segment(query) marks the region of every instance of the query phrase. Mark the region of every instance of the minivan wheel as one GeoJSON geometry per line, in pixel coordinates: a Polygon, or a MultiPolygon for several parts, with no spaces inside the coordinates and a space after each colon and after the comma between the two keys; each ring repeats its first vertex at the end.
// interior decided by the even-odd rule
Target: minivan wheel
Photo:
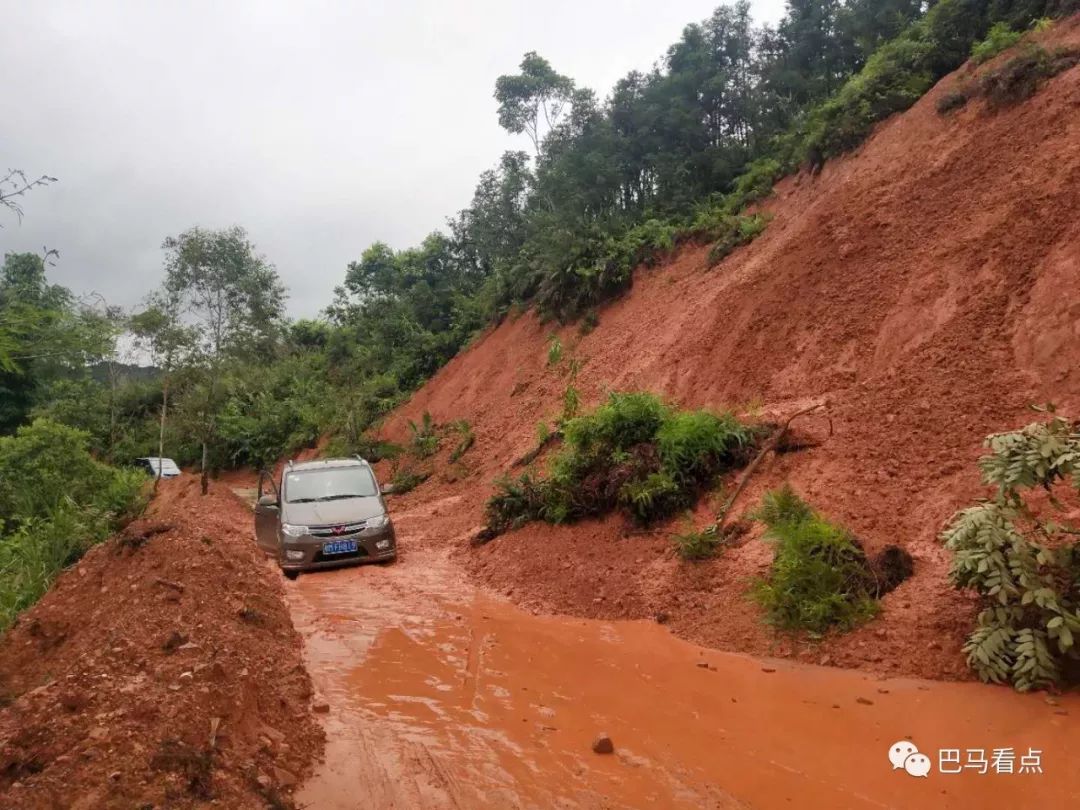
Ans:
{"type": "Polygon", "coordinates": [[[283,573],[286,578],[290,580],[295,580],[299,577],[300,573],[299,571],[291,570],[284,570],[283,573]]]}

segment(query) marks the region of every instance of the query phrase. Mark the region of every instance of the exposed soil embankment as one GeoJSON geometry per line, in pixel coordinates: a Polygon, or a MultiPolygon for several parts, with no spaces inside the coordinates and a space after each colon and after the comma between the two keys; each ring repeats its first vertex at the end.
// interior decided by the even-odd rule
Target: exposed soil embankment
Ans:
{"type": "MultiPolygon", "coordinates": [[[[710,271],[705,247],[688,247],[655,269],[639,271],[632,292],[602,309],[593,333],[541,324],[532,313],[507,320],[455,359],[389,419],[383,433],[399,441],[407,438],[406,421],[429,411],[438,423],[467,418],[476,434],[476,445],[463,457],[469,472],[437,473],[410,500],[461,495],[460,513],[438,517],[438,526],[476,577],[531,608],[613,618],[667,615],[675,633],[722,648],[929,677],[968,677],[960,650],[975,607],[947,581],[948,558],[935,537],[952,512],[982,495],[976,464],[984,435],[1031,422],[1030,403],[1052,400],[1069,413],[1080,411],[1080,142],[1075,121],[1080,104],[1080,68],[1065,71],[1020,105],[992,113],[979,100],[944,118],[934,110],[938,97],[971,78],[967,67],[946,79],[910,111],[885,123],[858,153],[829,164],[816,179],[803,175],[783,181],[765,206],[773,219],[763,235],[710,271]],[[649,389],[684,407],[734,408],[766,418],[780,418],[816,401],[829,402],[827,410],[798,424],[818,446],[769,460],[735,507],[737,515],[755,505],[765,487],[787,481],[828,517],[849,526],[870,549],[897,542],[915,557],[915,575],[884,599],[880,617],[848,635],[813,643],[774,635],[747,594],[751,581],[765,572],[772,556],[758,530],[711,562],[685,564],[674,558],[667,535],[684,527],[680,519],[652,534],[632,533],[619,517],[558,528],[533,524],[474,551],[466,540],[481,524],[492,481],[535,444],[537,423],[555,418],[567,380],[567,360],[549,367],[546,345],[557,331],[566,355],[583,363],[575,383],[587,405],[597,404],[609,390],[649,389]]],[[[1080,27],[1076,18],[1056,26],[1047,45],[1080,45],[1080,27]]],[[[717,500],[698,509],[699,524],[717,500]]]]}
{"type": "Polygon", "coordinates": [[[264,807],[273,796],[286,797],[322,750],[324,736],[310,713],[311,684],[301,661],[301,644],[283,602],[280,579],[262,560],[250,536],[251,514],[225,486],[215,485],[201,498],[196,479],[165,481],[146,518],[136,522],[64,573],[49,594],[0,641],[0,687],[6,704],[0,712],[0,806],[16,808],[189,807],[215,797],[223,807],[264,807]]]}

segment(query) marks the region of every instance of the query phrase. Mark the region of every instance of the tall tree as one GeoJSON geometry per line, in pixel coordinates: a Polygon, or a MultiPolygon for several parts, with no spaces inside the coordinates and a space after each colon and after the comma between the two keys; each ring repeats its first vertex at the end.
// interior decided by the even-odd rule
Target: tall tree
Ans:
{"type": "Polygon", "coordinates": [[[216,434],[216,412],[222,391],[219,382],[223,365],[226,361],[265,362],[272,359],[282,323],[285,291],[273,266],[257,253],[242,227],[221,230],[208,230],[196,227],[164,241],[166,278],[162,295],[174,297],[182,309],[193,321],[198,331],[197,351],[204,374],[204,384],[198,387],[205,400],[198,410],[200,426],[202,489],[204,495],[208,489],[209,448],[216,434]]]}
{"type": "Polygon", "coordinates": [[[544,133],[555,127],[572,99],[574,84],[572,80],[556,72],[548,61],[534,52],[527,52],[520,63],[520,73],[503,75],[496,80],[495,97],[499,104],[498,112],[500,125],[508,131],[515,134],[526,133],[532,142],[536,155],[540,155],[544,133]]]}
{"type": "MultiPolygon", "coordinates": [[[[180,321],[180,302],[178,292],[165,288],[149,297],[147,308],[131,317],[127,325],[138,343],[147,351],[154,366],[160,371],[162,392],[158,431],[158,460],[164,456],[164,439],[171,387],[176,370],[189,359],[197,343],[197,333],[192,327],[186,326],[180,321]]],[[[156,488],[162,472],[160,462],[154,484],[156,488]]]]}

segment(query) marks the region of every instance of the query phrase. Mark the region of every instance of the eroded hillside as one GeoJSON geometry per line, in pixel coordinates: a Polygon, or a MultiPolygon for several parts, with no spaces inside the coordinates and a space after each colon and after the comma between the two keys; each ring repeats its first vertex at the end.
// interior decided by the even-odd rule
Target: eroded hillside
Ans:
{"type": "MultiPolygon", "coordinates": [[[[858,153],[828,164],[816,178],[804,173],[781,182],[764,206],[772,220],[763,236],[709,270],[706,247],[685,247],[655,269],[639,270],[630,293],[600,310],[597,329],[582,336],[577,326],[542,325],[532,313],[508,319],[454,359],[387,421],[382,433],[400,441],[426,410],[440,423],[467,419],[478,437],[464,474],[444,468],[407,499],[419,501],[462,494],[460,514],[436,516],[438,527],[476,576],[528,606],[588,616],[666,618],[678,634],[725,649],[790,654],[809,660],[933,677],[968,677],[960,652],[974,606],[946,582],[948,558],[935,536],[954,510],[982,494],[975,463],[985,434],[1024,424],[1029,403],[1052,401],[1068,414],[1080,412],[1080,302],[1074,293],[1080,280],[1080,131],[1080,68],[1061,73],[1022,104],[991,112],[979,99],[946,116],[935,110],[940,97],[974,80],[969,65],[944,80],[909,112],[885,122],[858,153]],[[800,423],[814,447],[768,460],[735,509],[749,511],[765,488],[789,480],[816,508],[852,529],[869,547],[898,542],[915,556],[915,576],[884,599],[881,617],[847,635],[812,644],[775,636],[746,595],[750,580],[764,572],[772,553],[756,531],[714,560],[690,565],[674,557],[667,536],[686,522],[681,518],[650,533],[635,532],[617,517],[565,527],[527,526],[476,550],[469,547],[494,479],[535,444],[538,422],[554,419],[567,383],[567,361],[549,365],[547,349],[552,332],[581,367],[575,382],[588,406],[612,390],[652,390],[685,407],[729,408],[779,418],[815,402],[828,402],[824,412],[800,423]]],[[[1042,38],[1047,47],[1080,44],[1080,24],[1073,18],[1042,38]]],[[[699,504],[698,523],[718,503],[699,504]]]]}

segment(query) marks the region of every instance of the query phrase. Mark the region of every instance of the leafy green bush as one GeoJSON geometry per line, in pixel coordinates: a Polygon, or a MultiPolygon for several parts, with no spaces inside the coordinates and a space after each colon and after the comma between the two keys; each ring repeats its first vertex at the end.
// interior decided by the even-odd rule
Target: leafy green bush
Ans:
{"type": "Polygon", "coordinates": [[[418,471],[408,467],[403,467],[395,472],[392,477],[390,482],[393,488],[392,494],[404,494],[414,489],[425,481],[430,477],[430,473],[418,471]]]}
{"type": "Polygon", "coordinates": [[[726,217],[722,224],[712,230],[712,235],[716,240],[711,249],[708,258],[708,264],[710,268],[718,264],[738,247],[749,243],[764,231],[767,224],[767,217],[758,214],[747,216],[734,216],[726,217]]]}
{"type": "Polygon", "coordinates": [[[0,629],[7,628],[19,612],[39,599],[62,568],[79,559],[91,545],[105,538],[139,510],[144,502],[148,478],[137,469],[115,469],[94,460],[88,452],[89,434],[40,418],[18,429],[14,436],[0,437],[0,539],[0,629]]]}
{"type": "Polygon", "coordinates": [[[1024,34],[1020,31],[1013,31],[1007,22],[996,22],[990,29],[986,38],[972,47],[971,56],[973,63],[978,65],[983,63],[1016,44],[1024,34]]]}
{"type": "Polygon", "coordinates": [[[732,192],[724,199],[724,206],[730,214],[737,214],[747,205],[770,196],[774,185],[784,174],[784,168],[778,159],[771,157],[763,157],[749,163],[743,172],[734,182],[732,192]]]}
{"type": "Polygon", "coordinates": [[[784,629],[823,633],[832,628],[847,629],[875,615],[877,608],[874,598],[876,585],[870,565],[862,548],[847,530],[830,523],[818,515],[789,488],[767,494],[757,515],[767,526],[766,538],[775,543],[775,556],[768,576],[756,585],[755,595],[764,608],[771,623],[784,629]]]}
{"type": "Polygon", "coordinates": [[[757,435],[729,414],[717,415],[707,411],[676,412],[651,393],[615,393],[593,412],[564,421],[562,449],[551,461],[546,479],[527,472],[517,479],[499,479],[496,493],[487,504],[488,528],[497,533],[533,520],[562,523],[622,508],[636,522],[647,524],[692,504],[700,490],[722,472],[743,462],[757,435]]]}
{"type": "Polygon", "coordinates": [[[1068,479],[1080,491],[1080,430],[1056,415],[1047,422],[1031,424],[1019,431],[988,436],[986,444],[990,451],[980,462],[984,483],[997,489],[994,498],[957,513],[940,539],[955,554],[950,576],[957,587],[976,591],[983,607],[964,649],[969,664],[985,682],[1012,683],[1019,691],[1052,686],[1062,681],[1066,661],[1080,661],[1080,647],[1075,642],[1080,633],[1080,546],[1075,539],[1080,529],[1044,519],[1024,501],[1023,492],[1037,488],[1051,492],[1055,484],[1068,479]]]}

